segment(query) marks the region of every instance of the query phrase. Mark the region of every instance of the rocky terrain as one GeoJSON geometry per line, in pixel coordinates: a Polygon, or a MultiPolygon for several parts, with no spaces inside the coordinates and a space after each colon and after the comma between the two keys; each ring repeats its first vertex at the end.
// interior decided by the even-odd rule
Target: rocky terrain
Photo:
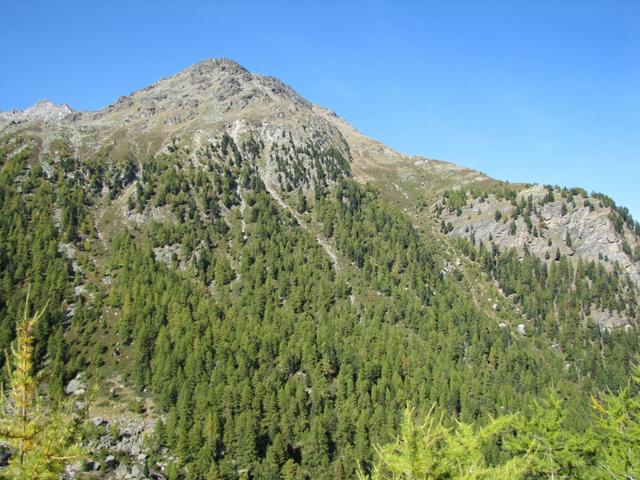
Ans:
{"type": "Polygon", "coordinates": [[[278,181],[278,187],[290,190],[299,186],[295,181],[282,184],[276,177],[285,170],[298,170],[300,179],[308,183],[319,181],[325,174],[317,172],[318,165],[310,165],[309,153],[325,152],[321,168],[335,171],[335,175],[352,170],[355,178],[363,182],[388,180],[389,175],[406,182],[417,182],[427,191],[439,187],[471,184],[490,180],[482,174],[450,163],[401,154],[363,135],[333,112],[308,102],[279,80],[251,73],[233,61],[222,59],[202,61],[172,77],[161,80],[141,90],[120,98],[116,102],[97,112],[75,112],[65,105],[56,106],[45,100],[26,110],[0,113],[0,133],[26,127],[40,129],[45,149],[49,141],[62,136],[68,138],[77,155],[89,155],[111,143],[131,143],[132,153],[150,155],[167,148],[176,143],[190,145],[194,150],[226,132],[239,144],[251,139],[264,146],[265,156],[260,160],[261,174],[268,185],[278,181]],[[294,151],[280,152],[290,144],[294,151]],[[279,165],[274,158],[278,156],[282,157],[279,165]]]}
{"type": "Polygon", "coordinates": [[[300,182],[323,182],[324,178],[346,173],[349,168],[349,147],[339,130],[321,116],[315,113],[312,105],[279,80],[250,73],[235,62],[220,59],[203,61],[174,76],[159,81],[142,90],[120,98],[116,102],[97,112],[75,112],[65,105],[54,105],[48,101],[42,101],[26,110],[0,113],[0,132],[7,132],[16,128],[37,126],[41,131],[45,150],[50,141],[61,136],[68,139],[77,156],[91,155],[106,145],[119,143],[121,149],[130,148],[129,154],[150,155],[179,144],[192,146],[194,153],[224,133],[230,135],[238,145],[251,141],[261,145],[264,156],[259,162],[261,173],[267,184],[275,184],[288,191],[299,186],[300,182]],[[285,183],[282,177],[285,169],[297,171],[298,177],[285,183]],[[320,153],[323,163],[311,165],[310,153],[320,153]]]}
{"type": "Polygon", "coordinates": [[[629,225],[623,224],[617,227],[610,208],[604,205],[602,199],[581,193],[570,195],[554,189],[541,186],[521,187],[513,200],[498,198],[493,194],[468,199],[467,203],[459,208],[453,209],[443,208],[441,218],[452,226],[448,234],[473,238],[475,242],[493,243],[503,248],[516,248],[521,251],[526,250],[548,260],[555,256],[557,251],[576,260],[593,261],[602,261],[612,268],[618,267],[630,277],[635,284],[640,285],[640,267],[637,254],[639,246],[637,235],[629,225]]]}
{"type": "Polygon", "coordinates": [[[2,123],[16,126],[25,123],[37,121],[54,122],[61,121],[74,111],[66,104],[56,105],[50,101],[45,99],[38,102],[34,105],[22,111],[16,110],[5,112],[0,112],[0,123],[2,123]]]}
{"type": "MultiPolygon", "coordinates": [[[[108,396],[92,402],[89,407],[89,417],[85,427],[88,439],[84,447],[89,454],[87,458],[69,465],[65,474],[66,479],[82,479],[101,478],[106,480],[143,479],[161,480],[165,478],[161,472],[168,462],[151,462],[147,453],[148,441],[152,436],[158,417],[151,402],[146,402],[124,384],[120,375],[103,381],[102,388],[108,392],[108,396]]],[[[80,373],[66,385],[65,394],[83,404],[87,398],[87,381],[84,374],[80,373]]]]}

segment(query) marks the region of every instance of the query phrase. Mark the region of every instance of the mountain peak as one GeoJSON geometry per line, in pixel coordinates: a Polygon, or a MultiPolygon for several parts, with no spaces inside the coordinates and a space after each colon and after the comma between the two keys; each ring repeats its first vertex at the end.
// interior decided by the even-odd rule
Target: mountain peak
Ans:
{"type": "Polygon", "coordinates": [[[187,68],[186,70],[192,70],[202,72],[208,72],[217,70],[220,71],[226,71],[242,73],[250,73],[247,69],[235,61],[225,57],[218,58],[208,58],[200,61],[187,68]]]}
{"type": "Polygon", "coordinates": [[[33,105],[23,110],[19,110],[15,109],[8,112],[0,112],[0,120],[20,122],[32,120],[43,120],[47,121],[54,120],[58,120],[62,119],[74,111],[66,104],[56,104],[47,99],[41,99],[33,105]]]}
{"type": "Polygon", "coordinates": [[[31,117],[48,118],[54,117],[55,118],[60,118],[65,116],[73,111],[67,104],[56,104],[47,99],[42,99],[32,106],[24,110],[23,113],[27,116],[31,117]]]}
{"type": "Polygon", "coordinates": [[[226,58],[210,58],[201,61],[171,76],[162,79],[129,95],[122,97],[102,111],[95,113],[94,118],[117,124],[134,122],[139,120],[153,124],[176,125],[183,125],[188,122],[199,121],[206,124],[232,121],[240,117],[282,117],[301,109],[311,110],[311,103],[301,97],[292,88],[275,78],[254,74],[233,60],[226,58]]]}

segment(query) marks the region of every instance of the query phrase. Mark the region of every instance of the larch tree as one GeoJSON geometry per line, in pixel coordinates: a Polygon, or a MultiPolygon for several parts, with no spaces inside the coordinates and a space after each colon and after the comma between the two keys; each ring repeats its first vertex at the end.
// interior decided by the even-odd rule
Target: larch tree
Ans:
{"type": "Polygon", "coordinates": [[[6,361],[8,384],[6,388],[2,388],[0,399],[0,441],[8,445],[12,454],[8,465],[0,474],[18,480],[41,480],[58,479],[68,463],[80,457],[82,453],[80,445],[80,423],[83,415],[67,402],[60,402],[54,406],[48,404],[38,395],[42,380],[33,372],[33,332],[35,326],[44,313],[44,309],[29,316],[28,293],[23,317],[16,325],[16,337],[6,361]]]}

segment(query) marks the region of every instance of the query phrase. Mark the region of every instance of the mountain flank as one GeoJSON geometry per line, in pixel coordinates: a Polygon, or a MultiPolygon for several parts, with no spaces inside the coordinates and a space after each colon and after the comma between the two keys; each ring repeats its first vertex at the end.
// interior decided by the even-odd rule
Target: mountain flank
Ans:
{"type": "MultiPolygon", "coordinates": [[[[68,471],[77,478],[352,478],[375,471],[377,445],[391,442],[405,426],[401,412],[410,404],[415,417],[441,415],[445,425],[489,426],[495,417],[527,409],[552,389],[563,409],[562,429],[583,438],[593,421],[592,396],[603,390],[618,391],[628,385],[634,359],[640,351],[640,226],[606,195],[575,188],[503,182],[449,162],[401,154],[365,136],[330,110],[307,101],[280,80],[252,73],[228,59],[209,59],[121,98],[100,111],[84,112],[43,101],[24,111],[0,112],[0,348],[10,347],[30,285],[33,310],[46,309],[34,332],[34,365],[48,375],[44,395],[82,401],[89,385],[98,385],[85,442],[90,459],[68,471]]],[[[482,456],[492,468],[514,455],[499,438],[484,446],[482,456]]],[[[596,456],[585,453],[580,468],[591,468],[596,456]]]]}

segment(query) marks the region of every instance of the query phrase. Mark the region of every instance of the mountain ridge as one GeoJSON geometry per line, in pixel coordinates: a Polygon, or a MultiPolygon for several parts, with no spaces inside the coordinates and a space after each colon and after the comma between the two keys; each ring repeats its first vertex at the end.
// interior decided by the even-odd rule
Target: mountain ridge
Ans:
{"type": "MultiPolygon", "coordinates": [[[[383,157],[387,160],[396,163],[402,160],[413,159],[417,162],[431,162],[447,166],[453,170],[468,170],[448,162],[427,159],[420,156],[403,154],[392,149],[375,140],[365,136],[343,119],[327,108],[311,103],[302,97],[289,86],[275,77],[253,74],[235,61],[225,58],[206,59],[192,65],[171,76],[164,77],[146,87],[141,88],[119,98],[116,102],[96,111],[76,111],[69,109],[73,115],[69,118],[72,123],[88,123],[121,111],[125,111],[135,103],[136,110],[143,119],[148,115],[152,116],[167,110],[166,106],[156,107],[154,100],[166,100],[167,90],[177,83],[179,89],[185,89],[187,84],[196,85],[197,89],[211,87],[211,75],[216,76],[216,80],[225,86],[216,85],[215,91],[222,92],[212,97],[215,110],[230,110],[235,106],[225,101],[242,93],[240,100],[247,102],[257,90],[246,87],[256,84],[282,100],[294,100],[294,104],[302,106],[310,111],[319,112],[321,117],[351,135],[367,152],[362,157],[383,157]],[[152,93],[161,90],[156,94],[152,93]]],[[[172,111],[181,110],[188,106],[179,101],[178,105],[172,105],[172,111]]],[[[172,118],[164,121],[189,124],[187,120],[172,118]]],[[[134,121],[130,112],[127,119],[116,118],[125,124],[134,121]]],[[[194,101],[193,90],[180,94],[194,101]]],[[[241,105],[243,119],[247,117],[247,105],[241,105]]],[[[222,116],[208,117],[214,123],[221,122],[222,116]]],[[[4,117],[8,112],[0,112],[0,123],[4,117]]],[[[274,113],[282,118],[283,112],[278,111],[274,113]]],[[[22,111],[10,111],[20,116],[22,111]]],[[[22,114],[27,116],[29,109],[25,109],[22,114]]],[[[262,90],[263,95],[260,99],[267,101],[262,90]]],[[[474,173],[479,179],[482,174],[474,173]]],[[[67,106],[62,104],[61,109],[67,106]]]]}

